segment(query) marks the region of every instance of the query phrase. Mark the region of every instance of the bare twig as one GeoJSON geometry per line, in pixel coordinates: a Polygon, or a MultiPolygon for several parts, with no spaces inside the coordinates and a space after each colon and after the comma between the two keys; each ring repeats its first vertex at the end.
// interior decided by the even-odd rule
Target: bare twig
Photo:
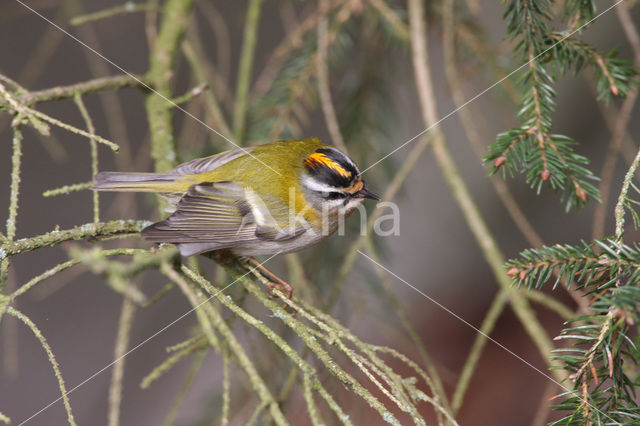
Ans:
{"type": "MultiPolygon", "coordinates": [[[[88,131],[91,135],[95,135],[95,128],[92,120],[80,95],[79,94],[74,97],[74,100],[85,122],[88,131]]],[[[91,153],[91,177],[96,176],[98,172],[98,159],[97,144],[95,140],[91,139],[90,141],[91,153]]],[[[98,223],[100,220],[98,191],[93,191],[93,217],[94,223],[98,223]]]]}
{"type": "MultiPolygon", "coordinates": [[[[412,57],[418,93],[425,125],[430,128],[433,141],[432,145],[436,159],[448,185],[484,255],[491,268],[496,279],[501,288],[510,292],[510,302],[518,318],[549,366],[556,366],[560,363],[549,358],[553,346],[545,330],[537,319],[527,300],[518,291],[511,288],[511,281],[503,269],[505,259],[479,211],[448,149],[443,135],[440,129],[436,124],[438,122],[435,98],[431,81],[430,69],[428,64],[427,43],[423,5],[421,0],[409,0],[409,12],[412,47],[412,57]]],[[[560,382],[566,378],[566,372],[554,369],[554,375],[560,382]]]]}
{"type": "Polygon", "coordinates": [[[182,384],[180,390],[173,403],[165,421],[163,426],[172,426],[175,420],[186,395],[197,375],[208,352],[203,350],[196,353],[196,354],[182,384]]]}
{"type": "MultiPolygon", "coordinates": [[[[225,118],[222,110],[214,94],[213,87],[209,84],[209,89],[204,91],[203,95],[208,111],[213,118],[213,124],[224,134],[231,135],[231,130],[225,118]]],[[[197,56],[191,44],[186,40],[182,45],[182,51],[190,65],[197,81],[203,82],[207,82],[204,69],[202,58],[197,56]]]]}
{"type": "Polygon", "coordinates": [[[253,61],[255,56],[255,52],[262,0],[250,0],[247,11],[246,20],[244,27],[244,36],[240,59],[234,106],[233,119],[233,133],[236,143],[242,144],[244,140],[246,116],[247,115],[249,91],[253,67],[253,61]]]}
{"type": "Polygon", "coordinates": [[[140,4],[129,1],[123,4],[95,12],[76,16],[69,21],[72,26],[79,26],[91,22],[124,14],[148,11],[152,10],[157,11],[157,7],[144,3],[140,4]]]}
{"type": "Polygon", "coordinates": [[[136,307],[130,299],[125,297],[123,300],[119,321],[118,330],[114,352],[114,360],[119,360],[115,364],[112,373],[109,391],[109,399],[108,426],[118,426],[120,422],[120,414],[123,388],[123,382],[125,363],[124,357],[129,347],[130,334],[136,307]]]}
{"type": "Polygon", "coordinates": [[[481,332],[477,334],[464,364],[452,398],[452,407],[454,414],[458,412],[461,407],[471,379],[476,370],[476,367],[483,349],[487,342],[489,334],[491,334],[499,317],[502,313],[508,301],[508,296],[506,290],[499,290],[494,299],[480,327],[481,332]]]}
{"type": "MultiPolygon", "coordinates": [[[[328,28],[328,22],[327,18],[322,18],[318,24],[318,31],[317,79],[318,91],[321,103],[323,113],[333,144],[345,152],[348,152],[340,129],[339,124],[331,96],[329,72],[329,62],[328,53],[329,49],[328,28]]],[[[329,0],[320,0],[319,5],[320,9],[324,9],[328,8],[329,0]]]]}
{"type": "Polygon", "coordinates": [[[25,315],[13,308],[9,306],[7,313],[17,318],[25,324],[33,333],[45,351],[49,360],[57,380],[63,402],[67,415],[67,420],[71,426],[75,426],[76,424],[71,408],[65,384],[57,361],[49,345],[41,332],[33,322],[25,315]]]}
{"type": "Polygon", "coordinates": [[[207,19],[209,26],[215,36],[216,50],[216,58],[215,63],[220,75],[221,80],[224,84],[228,81],[231,67],[231,45],[228,22],[221,14],[213,2],[199,2],[195,4],[207,19]]]}
{"type": "Polygon", "coordinates": [[[70,193],[85,190],[90,188],[94,185],[94,181],[79,183],[77,184],[65,185],[61,187],[44,191],[42,194],[43,197],[52,197],[54,196],[70,194],[70,193]]]}
{"type": "MultiPolygon", "coordinates": [[[[315,11],[301,22],[296,29],[290,32],[287,36],[273,52],[253,86],[252,93],[252,98],[259,98],[267,93],[271,87],[286,59],[292,50],[298,48],[302,45],[302,40],[305,34],[313,30],[316,26],[320,19],[326,16],[338,7],[344,5],[344,1],[340,0],[334,0],[329,3],[328,9],[319,9],[315,11]]],[[[350,6],[347,3],[346,7],[350,6]]]]}
{"type": "MultiPolygon", "coordinates": [[[[601,181],[599,188],[601,196],[601,203],[598,204],[594,213],[592,237],[594,239],[601,238],[604,234],[606,218],[606,209],[609,207],[607,202],[609,197],[618,152],[619,152],[623,142],[627,137],[627,127],[631,117],[638,95],[638,87],[633,87],[625,99],[614,123],[611,127],[612,135],[602,168],[600,175],[601,181]]],[[[616,9],[618,18],[634,54],[634,66],[640,66],[640,37],[631,17],[629,10],[629,6],[623,2],[616,9]]]]}
{"type": "Polygon", "coordinates": [[[145,78],[142,76],[118,75],[119,76],[102,77],[87,81],[66,86],[59,86],[43,90],[27,92],[16,99],[26,105],[33,105],[39,103],[52,101],[72,98],[78,95],[83,95],[106,90],[115,90],[127,87],[143,87],[140,81],[145,82],[145,78]]]}

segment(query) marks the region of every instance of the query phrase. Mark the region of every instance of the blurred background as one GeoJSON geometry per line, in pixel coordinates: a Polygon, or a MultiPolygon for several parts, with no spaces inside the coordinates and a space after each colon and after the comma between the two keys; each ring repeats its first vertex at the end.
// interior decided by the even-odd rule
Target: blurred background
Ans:
{"type": "MultiPolygon", "coordinates": [[[[425,129],[417,99],[409,45],[377,9],[381,2],[406,23],[405,3],[359,0],[324,3],[343,11],[344,20],[329,48],[330,91],[347,148],[363,169],[425,129]]],[[[386,267],[473,325],[479,327],[499,287],[450,192],[429,149],[406,179],[395,201],[400,209],[400,235],[374,239],[386,267]]],[[[292,137],[332,140],[318,99],[315,75],[316,24],[303,37],[286,38],[318,9],[317,3],[279,0],[262,2],[243,142],[247,145],[292,137]],[[280,67],[273,64],[274,52],[285,40],[292,44],[282,52],[280,67]]],[[[69,390],[112,362],[122,298],[93,273],[80,266],[63,272],[18,299],[14,304],[37,324],[55,353],[69,390]]],[[[43,191],[91,179],[90,149],[87,139],[56,128],[48,138],[25,129],[17,239],[92,222],[91,191],[44,198],[43,191]]],[[[0,72],[31,91],[122,73],[14,0],[0,3],[0,72]]],[[[174,95],[184,94],[205,80],[227,118],[232,112],[248,4],[245,0],[233,2],[196,1],[171,79],[174,95]],[[191,71],[189,55],[202,63],[202,77],[191,71]]],[[[490,341],[483,352],[457,419],[464,425],[513,425],[553,419],[558,414],[547,410],[549,397],[560,391],[544,376],[490,341]]],[[[152,0],[144,9],[71,26],[71,18],[125,4],[106,0],[30,0],[25,3],[129,72],[142,75],[149,67],[148,36],[160,5],[152,0]]],[[[519,65],[511,53],[500,2],[477,2],[456,0],[456,58],[465,99],[471,98],[519,65]]],[[[5,315],[0,326],[0,409],[18,424],[60,396],[56,381],[41,345],[24,325],[5,315]]],[[[139,388],[140,380],[166,356],[165,348],[181,341],[197,323],[192,313],[127,356],[120,422],[124,425],[162,424],[191,364],[183,361],[146,390],[139,388]]],[[[99,170],[153,170],[143,92],[135,87],[83,96],[98,134],[123,146],[120,155],[99,146],[99,170]]],[[[419,362],[420,355],[385,295],[372,263],[359,256],[331,312],[364,341],[393,347],[419,362]]],[[[613,99],[609,110],[595,99],[592,73],[565,76],[559,81],[553,130],[579,140],[577,151],[591,160],[590,169],[599,176],[612,134],[605,116],[615,117],[621,102],[613,99]]],[[[477,332],[390,275],[389,284],[433,358],[448,392],[452,392],[477,332]]],[[[532,246],[518,229],[500,201],[456,113],[440,124],[471,192],[506,258],[532,246]]],[[[520,175],[506,182],[520,208],[545,243],[575,243],[592,238],[595,204],[566,213],[558,197],[546,188],[537,196],[520,175]]],[[[517,73],[466,107],[484,150],[503,131],[516,125],[517,73]]],[[[179,425],[217,424],[221,401],[221,357],[210,350],[174,421],[179,425]]],[[[297,292],[298,296],[327,298],[349,242],[357,236],[357,218],[351,218],[352,231],[299,254],[313,290],[297,292]]],[[[182,112],[174,109],[175,140],[181,161],[232,148],[226,141],[182,112]]],[[[137,310],[130,338],[133,347],[190,309],[185,297],[174,289],[148,308],[137,310]]],[[[441,117],[456,109],[445,73],[439,0],[427,4],[430,63],[441,117]]],[[[69,394],[78,424],[106,425],[110,368],[69,394]]],[[[508,306],[490,336],[544,372],[547,365],[508,306]]],[[[68,245],[36,250],[12,259],[8,285],[12,289],[67,258],[68,245]]],[[[148,195],[100,195],[101,219],[158,219],[154,199],[148,195]]],[[[605,51],[619,45],[619,57],[634,59],[615,10],[605,14],[585,30],[584,39],[605,51]]],[[[612,191],[606,206],[605,234],[613,233],[613,204],[640,129],[637,107],[633,112],[612,181],[612,191]]],[[[4,112],[0,119],[0,213],[7,214],[11,164],[10,117],[4,112]]],[[[365,178],[374,192],[383,193],[417,141],[367,171],[365,178]]],[[[254,408],[241,371],[234,367],[230,424],[244,424],[254,408]]],[[[38,104],[38,109],[71,125],[85,128],[73,99],[38,104]]],[[[345,390],[342,402],[355,424],[380,423],[380,417],[345,390]]],[[[232,137],[216,118],[204,93],[182,106],[215,129],[232,137]]],[[[301,394],[295,388],[284,409],[292,424],[308,424],[301,394]]],[[[60,400],[27,423],[31,425],[65,424],[66,416],[60,400]]],[[[534,304],[537,316],[553,338],[563,326],[563,319],[547,309],[534,304]]],[[[266,357],[258,366],[273,377],[276,394],[289,365],[266,357]]],[[[239,322],[234,328],[243,344],[259,355],[265,343],[239,322]]],[[[159,274],[149,272],[138,282],[142,291],[151,296],[168,281],[159,274]]],[[[564,290],[543,290],[573,308],[573,300],[564,290]]],[[[273,324],[263,306],[245,306],[254,315],[273,324]]],[[[135,239],[105,245],[148,247],[148,243],[135,239]]],[[[273,268],[286,276],[287,262],[282,255],[273,268]]],[[[640,7],[628,5],[635,23],[640,21],[640,7]]],[[[423,413],[432,424],[436,419],[428,407],[423,413]]],[[[611,2],[596,2],[604,9],[611,2]]]]}

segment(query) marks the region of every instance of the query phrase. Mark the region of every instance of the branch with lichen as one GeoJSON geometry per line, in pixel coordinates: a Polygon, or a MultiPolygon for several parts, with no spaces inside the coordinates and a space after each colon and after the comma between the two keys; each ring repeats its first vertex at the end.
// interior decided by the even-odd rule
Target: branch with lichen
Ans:
{"type": "Polygon", "coordinates": [[[147,221],[125,220],[116,220],[112,221],[99,223],[89,223],[64,230],[54,230],[44,234],[28,237],[13,241],[3,241],[0,245],[0,258],[4,259],[6,257],[24,253],[46,247],[57,245],[65,241],[98,240],[136,236],[142,229],[151,223],[147,221]]]}
{"type": "Polygon", "coordinates": [[[147,95],[146,104],[147,116],[151,133],[151,154],[155,163],[155,171],[164,173],[174,167],[177,161],[173,136],[173,127],[171,110],[173,105],[166,101],[173,97],[171,85],[175,60],[180,42],[184,33],[193,2],[193,0],[168,0],[165,4],[162,11],[162,21],[158,35],[150,55],[150,66],[147,76],[149,83],[156,91],[147,95]]]}
{"type": "Polygon", "coordinates": [[[147,82],[144,76],[126,75],[119,75],[117,76],[103,77],[90,80],[65,86],[59,86],[41,90],[20,92],[17,93],[17,100],[25,105],[30,106],[40,103],[58,100],[69,99],[79,95],[85,95],[106,90],[116,90],[128,87],[133,87],[144,88],[147,82]]]}
{"type": "MultiPolygon", "coordinates": [[[[320,311],[308,305],[302,305],[283,297],[282,299],[300,315],[315,324],[318,328],[312,328],[297,319],[261,291],[246,275],[240,275],[240,270],[230,268],[227,263],[227,268],[245,288],[299,336],[329,371],[350,388],[380,414],[382,418],[393,423],[397,421],[391,411],[350,374],[336,363],[336,359],[320,344],[319,338],[328,345],[335,345],[392,401],[401,409],[410,413],[416,422],[421,423],[418,411],[413,409],[415,403],[420,400],[427,400],[434,404],[436,409],[444,411],[441,406],[416,388],[412,380],[407,381],[396,374],[375,354],[377,347],[363,343],[336,321],[325,315],[321,318],[320,311]],[[346,342],[352,342],[364,355],[348,347],[346,342]]],[[[319,382],[315,382],[318,373],[291,349],[275,332],[237,306],[232,300],[200,275],[183,265],[181,271],[201,286],[213,297],[217,298],[221,303],[258,330],[279,347],[299,368],[303,377],[307,376],[310,381],[308,385],[318,391],[324,398],[319,382]]],[[[331,407],[336,414],[343,416],[343,411],[336,406],[331,407]]],[[[421,376],[426,377],[426,373],[414,364],[421,376]]],[[[263,280],[258,274],[257,279],[263,280]]]]}
{"type": "Polygon", "coordinates": [[[15,117],[12,124],[13,128],[19,125],[28,124],[32,126],[39,132],[44,135],[50,135],[50,127],[45,123],[48,123],[108,146],[116,153],[119,149],[118,145],[102,137],[77,128],[34,109],[22,103],[16,99],[15,94],[10,93],[4,85],[0,84],[0,109],[8,109],[15,117]]]}

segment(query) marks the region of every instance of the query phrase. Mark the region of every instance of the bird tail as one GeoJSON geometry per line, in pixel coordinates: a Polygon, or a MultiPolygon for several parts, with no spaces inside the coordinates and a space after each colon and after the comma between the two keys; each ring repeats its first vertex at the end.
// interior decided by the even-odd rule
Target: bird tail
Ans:
{"type": "Polygon", "coordinates": [[[171,193],[185,191],[190,185],[181,175],[168,173],[133,173],[111,172],[99,172],[95,177],[95,182],[91,189],[98,191],[146,192],[167,193],[171,193]]]}

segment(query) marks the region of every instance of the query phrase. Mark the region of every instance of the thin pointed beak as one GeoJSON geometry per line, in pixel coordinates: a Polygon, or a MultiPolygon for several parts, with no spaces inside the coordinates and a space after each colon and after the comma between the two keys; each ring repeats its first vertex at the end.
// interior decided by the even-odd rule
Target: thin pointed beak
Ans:
{"type": "Polygon", "coordinates": [[[377,201],[381,201],[381,198],[368,190],[365,186],[361,190],[356,193],[356,196],[360,198],[367,198],[372,199],[377,201]]]}

